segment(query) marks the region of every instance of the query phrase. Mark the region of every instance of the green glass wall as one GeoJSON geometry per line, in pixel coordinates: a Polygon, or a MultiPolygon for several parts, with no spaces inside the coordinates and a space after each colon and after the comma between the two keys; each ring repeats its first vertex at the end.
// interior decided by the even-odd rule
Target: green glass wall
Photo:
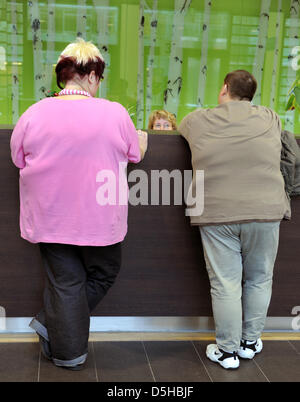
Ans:
{"type": "Polygon", "coordinates": [[[286,129],[300,134],[299,111],[285,111],[289,90],[300,70],[300,8],[298,0],[115,0],[48,0],[40,1],[0,0],[0,125],[14,124],[22,112],[33,103],[42,98],[48,89],[56,90],[54,67],[60,53],[69,42],[80,36],[95,43],[100,49],[108,65],[99,95],[121,103],[128,109],[137,128],[147,127],[149,113],[155,109],[166,109],[176,114],[178,121],[195,108],[216,106],[218,93],[226,73],[235,69],[246,69],[256,76],[259,86],[254,103],[272,107],[278,112],[286,129]]]}

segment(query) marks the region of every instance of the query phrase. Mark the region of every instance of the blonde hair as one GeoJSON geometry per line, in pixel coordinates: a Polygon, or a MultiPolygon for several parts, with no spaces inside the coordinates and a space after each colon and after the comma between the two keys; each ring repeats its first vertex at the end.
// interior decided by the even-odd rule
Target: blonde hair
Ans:
{"type": "Polygon", "coordinates": [[[105,67],[104,59],[99,50],[93,43],[84,41],[82,38],[77,38],[76,42],[71,43],[62,51],[55,69],[56,75],[57,86],[62,89],[65,84],[72,79],[76,74],[82,77],[89,74],[94,71],[96,76],[99,80],[104,78],[103,74],[105,67]]]}
{"type": "Polygon", "coordinates": [[[58,62],[65,57],[70,57],[76,60],[76,63],[84,65],[91,61],[96,62],[99,57],[104,63],[104,59],[98,48],[91,42],[88,42],[81,38],[77,38],[75,42],[68,44],[62,52],[59,57],[58,62]]]}
{"type": "Polygon", "coordinates": [[[155,120],[159,119],[163,119],[169,121],[172,125],[173,130],[177,130],[177,126],[176,119],[175,115],[167,111],[163,110],[154,110],[149,117],[148,129],[153,129],[154,124],[155,120]]]}

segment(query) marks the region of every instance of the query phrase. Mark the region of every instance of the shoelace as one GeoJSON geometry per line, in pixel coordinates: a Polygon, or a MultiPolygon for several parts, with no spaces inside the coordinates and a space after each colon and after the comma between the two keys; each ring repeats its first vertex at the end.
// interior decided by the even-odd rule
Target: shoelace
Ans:
{"type": "MultiPolygon", "coordinates": [[[[218,359],[220,361],[222,361],[228,358],[232,358],[233,357],[235,361],[238,357],[238,356],[237,352],[234,352],[230,353],[226,352],[221,349],[219,349],[220,353],[222,353],[222,357],[221,355],[218,359]]],[[[215,352],[216,355],[219,353],[215,352]]]]}
{"type": "Polygon", "coordinates": [[[244,340],[242,341],[241,342],[241,346],[243,349],[244,351],[247,348],[252,350],[255,351],[256,349],[257,341],[251,342],[253,343],[247,343],[251,341],[244,340]]]}

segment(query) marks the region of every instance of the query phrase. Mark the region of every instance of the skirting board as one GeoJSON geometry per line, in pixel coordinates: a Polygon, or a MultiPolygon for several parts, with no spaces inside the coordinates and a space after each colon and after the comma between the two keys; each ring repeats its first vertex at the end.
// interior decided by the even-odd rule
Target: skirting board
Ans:
{"type": "MultiPolygon", "coordinates": [[[[212,317],[107,317],[91,316],[90,331],[92,333],[110,332],[119,333],[126,332],[145,333],[150,332],[169,333],[189,333],[210,332],[214,331],[214,322],[212,317]]],[[[264,330],[266,332],[285,332],[300,333],[299,317],[267,317],[266,324],[264,330]]],[[[0,317],[0,334],[29,333],[35,333],[28,325],[33,317],[0,317]]]]}

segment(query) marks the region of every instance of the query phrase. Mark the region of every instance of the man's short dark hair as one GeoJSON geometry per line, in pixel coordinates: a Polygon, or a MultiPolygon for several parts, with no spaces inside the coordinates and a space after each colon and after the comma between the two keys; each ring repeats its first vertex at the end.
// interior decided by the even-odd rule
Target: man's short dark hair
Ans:
{"type": "Polygon", "coordinates": [[[224,80],[224,84],[228,85],[229,96],[233,99],[245,100],[252,101],[256,91],[257,87],[257,82],[255,78],[252,74],[245,70],[236,70],[227,74],[224,80]]]}

